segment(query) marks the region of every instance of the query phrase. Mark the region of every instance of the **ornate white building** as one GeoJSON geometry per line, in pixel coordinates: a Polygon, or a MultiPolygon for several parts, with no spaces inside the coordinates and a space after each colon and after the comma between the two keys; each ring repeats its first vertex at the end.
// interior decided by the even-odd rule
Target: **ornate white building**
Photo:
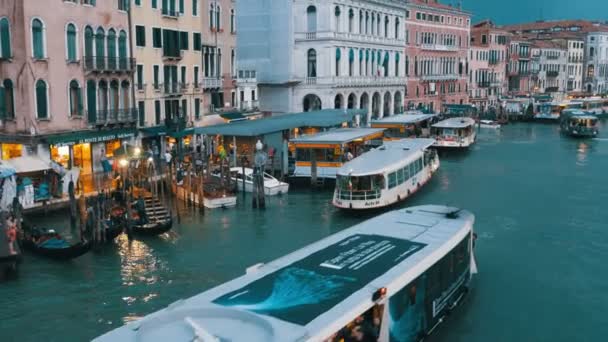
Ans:
{"type": "Polygon", "coordinates": [[[316,0],[277,1],[273,0],[237,0],[237,62],[239,69],[256,70],[261,110],[276,112],[298,112],[329,108],[366,108],[372,117],[381,117],[403,111],[403,100],[406,81],[404,52],[405,40],[405,2],[397,0],[366,0],[356,1],[338,0],[331,2],[316,0]]]}
{"type": "Polygon", "coordinates": [[[585,90],[589,93],[598,94],[603,94],[608,92],[608,32],[592,32],[587,35],[586,40],[585,66],[584,77],[585,90]]]}

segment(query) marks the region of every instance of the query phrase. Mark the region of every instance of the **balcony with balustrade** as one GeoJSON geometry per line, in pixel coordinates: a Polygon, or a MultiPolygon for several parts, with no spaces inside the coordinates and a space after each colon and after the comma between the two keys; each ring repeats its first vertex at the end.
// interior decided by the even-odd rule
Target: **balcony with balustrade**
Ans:
{"type": "Polygon", "coordinates": [[[461,76],[457,74],[435,74],[433,75],[421,75],[420,78],[424,81],[440,81],[457,80],[461,78],[461,76]]]}
{"type": "Polygon", "coordinates": [[[394,86],[404,86],[407,81],[407,77],[393,76],[336,76],[332,77],[312,77],[298,78],[295,80],[304,85],[309,86],[323,85],[324,86],[345,88],[350,87],[371,87],[394,86]]]}
{"type": "Polygon", "coordinates": [[[202,81],[202,88],[205,90],[222,88],[223,82],[223,78],[211,77],[204,77],[202,81]]]}
{"type": "Polygon", "coordinates": [[[454,45],[436,44],[422,44],[420,45],[422,50],[431,51],[445,51],[449,52],[458,51],[459,47],[454,45]]]}
{"type": "Polygon", "coordinates": [[[315,32],[297,32],[294,34],[296,42],[313,41],[317,41],[338,40],[348,42],[368,44],[378,44],[399,46],[403,46],[405,43],[405,39],[397,38],[393,36],[386,37],[383,35],[370,35],[347,32],[321,31],[315,32]]]}
{"type": "Polygon", "coordinates": [[[546,73],[547,77],[549,77],[554,78],[559,76],[559,71],[547,71],[546,73]]]}
{"type": "Polygon", "coordinates": [[[133,124],[137,122],[138,116],[138,108],[127,108],[125,109],[104,109],[96,111],[95,120],[94,124],[97,126],[102,126],[122,124],[133,124]]]}
{"type": "Polygon", "coordinates": [[[121,73],[131,73],[134,71],[136,63],[134,58],[118,57],[102,57],[91,56],[87,57],[84,57],[84,70],[87,72],[98,72],[121,73]]]}

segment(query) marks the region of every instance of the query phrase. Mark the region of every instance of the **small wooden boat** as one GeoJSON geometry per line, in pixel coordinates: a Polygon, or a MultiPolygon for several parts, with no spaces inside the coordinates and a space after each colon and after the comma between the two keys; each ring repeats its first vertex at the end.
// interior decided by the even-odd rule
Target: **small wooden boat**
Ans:
{"type": "Polygon", "coordinates": [[[92,243],[89,241],[82,241],[75,244],[70,244],[52,229],[47,229],[31,226],[24,221],[22,225],[24,233],[21,242],[23,248],[37,254],[56,260],[67,260],[79,257],[90,251],[92,247],[92,243]]]}
{"type": "Polygon", "coordinates": [[[127,222],[123,222],[112,219],[110,219],[105,221],[105,241],[111,241],[118,237],[124,230],[127,222]]]}
{"type": "Polygon", "coordinates": [[[132,227],[135,234],[151,236],[159,235],[168,232],[172,227],[172,218],[169,217],[168,219],[160,221],[143,224],[136,224],[132,227]]]}

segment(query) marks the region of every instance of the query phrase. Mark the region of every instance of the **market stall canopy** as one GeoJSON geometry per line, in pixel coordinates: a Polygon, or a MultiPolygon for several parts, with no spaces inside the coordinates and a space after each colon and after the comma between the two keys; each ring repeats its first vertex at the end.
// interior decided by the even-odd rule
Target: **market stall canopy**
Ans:
{"type": "Polygon", "coordinates": [[[20,174],[45,171],[52,169],[50,160],[45,160],[41,158],[34,156],[23,156],[9,159],[2,162],[2,164],[7,166],[13,168],[17,174],[20,174]]]}
{"type": "Polygon", "coordinates": [[[119,139],[133,138],[136,134],[136,129],[132,128],[118,128],[120,129],[102,130],[93,130],[77,132],[68,132],[46,136],[43,140],[47,142],[48,144],[57,146],[66,145],[72,145],[84,143],[96,143],[119,139]]]}
{"type": "Polygon", "coordinates": [[[226,124],[202,127],[196,127],[193,131],[197,134],[236,136],[253,137],[301,127],[318,127],[327,128],[334,127],[346,122],[350,122],[354,120],[355,116],[367,114],[366,110],[356,109],[348,109],[346,110],[334,109],[279,115],[255,120],[246,120],[238,121],[226,124]]]}

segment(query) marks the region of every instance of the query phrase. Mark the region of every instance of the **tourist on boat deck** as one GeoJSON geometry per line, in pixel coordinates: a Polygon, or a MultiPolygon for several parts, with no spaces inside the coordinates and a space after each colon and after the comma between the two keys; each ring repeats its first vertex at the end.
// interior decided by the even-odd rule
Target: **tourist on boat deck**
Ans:
{"type": "Polygon", "coordinates": [[[13,255],[17,254],[15,247],[15,245],[17,238],[17,226],[16,221],[13,215],[12,214],[7,218],[6,225],[6,234],[8,245],[9,252],[12,256],[13,255]]]}

